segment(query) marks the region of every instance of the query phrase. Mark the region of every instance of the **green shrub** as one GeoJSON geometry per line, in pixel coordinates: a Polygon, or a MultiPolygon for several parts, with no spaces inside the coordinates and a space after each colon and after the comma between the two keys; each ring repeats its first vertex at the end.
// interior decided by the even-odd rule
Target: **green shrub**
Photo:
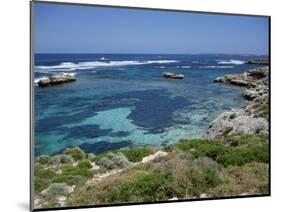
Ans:
{"type": "Polygon", "coordinates": [[[54,183],[67,183],[67,184],[72,186],[73,185],[80,186],[84,184],[87,180],[87,178],[80,175],[69,175],[61,174],[63,175],[59,175],[53,179],[55,180],[51,181],[54,183]]]}
{"type": "Polygon", "coordinates": [[[241,166],[247,163],[256,162],[262,162],[267,163],[269,158],[268,143],[268,137],[265,135],[257,135],[237,134],[225,136],[224,141],[211,141],[197,139],[189,140],[181,140],[181,142],[174,145],[179,149],[192,154],[195,159],[199,157],[203,157],[205,156],[211,158],[224,166],[235,165],[241,166]],[[230,145],[224,145],[228,143],[230,145]]]}
{"type": "Polygon", "coordinates": [[[130,163],[124,154],[120,152],[116,153],[114,153],[110,152],[105,155],[102,156],[104,157],[99,158],[96,162],[96,164],[102,168],[107,169],[112,169],[123,168],[129,165],[130,163]]]}
{"type": "Polygon", "coordinates": [[[49,163],[50,159],[50,157],[45,155],[44,155],[40,156],[40,157],[36,159],[36,162],[42,165],[45,165],[49,163]]]}
{"type": "Polygon", "coordinates": [[[69,185],[68,187],[66,183],[54,183],[50,185],[45,192],[44,195],[48,196],[63,195],[64,195],[69,193],[69,185]]]}
{"type": "Polygon", "coordinates": [[[204,156],[200,157],[198,157],[198,158],[192,161],[192,166],[195,167],[206,168],[210,168],[217,169],[219,166],[217,162],[211,158],[204,156]]]}
{"type": "Polygon", "coordinates": [[[92,164],[87,160],[85,160],[80,162],[79,161],[78,167],[84,169],[82,168],[91,169],[92,168],[92,164]]]}
{"type": "Polygon", "coordinates": [[[192,139],[194,140],[181,140],[180,143],[174,145],[178,148],[182,150],[187,152],[191,152],[193,154],[194,158],[197,158],[201,156],[206,156],[216,160],[218,156],[224,152],[226,147],[225,147],[223,143],[219,141],[212,141],[210,142],[206,140],[196,139],[192,139]]]}
{"type": "Polygon", "coordinates": [[[69,155],[71,155],[72,158],[77,161],[80,160],[82,160],[86,158],[86,155],[84,151],[82,151],[79,147],[75,147],[73,148],[67,148],[64,150],[64,154],[69,155]]]}
{"type": "Polygon", "coordinates": [[[141,147],[137,148],[133,148],[121,150],[119,152],[123,153],[127,158],[130,162],[138,162],[142,161],[143,158],[149,155],[154,153],[153,149],[146,147],[141,147]]]}
{"type": "Polygon", "coordinates": [[[259,163],[253,162],[255,163],[249,163],[242,166],[229,166],[221,170],[220,175],[223,180],[220,184],[215,187],[209,189],[208,192],[212,197],[235,196],[242,194],[240,193],[261,194],[268,194],[269,189],[268,172],[268,164],[263,163],[259,163]]]}
{"type": "Polygon", "coordinates": [[[148,202],[155,201],[166,200],[171,197],[172,193],[172,189],[171,182],[172,178],[170,173],[161,173],[152,172],[146,173],[141,174],[131,181],[127,182],[116,188],[113,188],[111,192],[108,193],[110,202],[126,202],[135,200],[148,202]]]}
{"type": "Polygon", "coordinates": [[[49,182],[45,180],[41,179],[37,177],[35,177],[34,184],[35,188],[35,192],[38,193],[45,189],[49,186],[49,182]]]}
{"type": "Polygon", "coordinates": [[[236,165],[241,166],[251,162],[262,162],[266,163],[268,162],[269,154],[267,146],[263,147],[256,146],[256,147],[247,148],[243,147],[239,148],[231,148],[218,158],[218,162],[224,165],[225,167],[231,165],[236,165]]]}
{"type": "Polygon", "coordinates": [[[56,175],[55,171],[51,170],[52,169],[47,169],[35,168],[35,177],[37,177],[43,179],[51,179],[56,175]]]}
{"type": "Polygon", "coordinates": [[[64,164],[64,165],[68,164],[72,164],[74,161],[72,157],[70,156],[72,155],[60,154],[58,155],[56,155],[50,158],[50,162],[48,162],[52,165],[57,165],[64,164]]]}
{"type": "Polygon", "coordinates": [[[267,97],[264,102],[262,104],[260,103],[256,103],[257,106],[256,113],[258,117],[262,117],[268,119],[269,117],[269,101],[267,97]]]}
{"type": "Polygon", "coordinates": [[[220,183],[220,179],[219,178],[216,170],[208,168],[203,168],[205,169],[202,169],[203,178],[205,182],[206,186],[211,187],[213,187],[219,184],[220,183]]]}
{"type": "Polygon", "coordinates": [[[96,155],[92,153],[89,153],[87,156],[87,157],[90,161],[94,161],[96,157],[96,155]]]}
{"type": "Polygon", "coordinates": [[[220,179],[217,173],[216,169],[206,168],[188,168],[190,169],[182,170],[177,170],[173,175],[173,182],[170,182],[173,184],[174,196],[176,196],[180,198],[184,198],[192,196],[200,196],[200,194],[204,193],[210,188],[215,186],[219,184],[221,180],[220,179]]]}
{"type": "Polygon", "coordinates": [[[62,174],[63,175],[69,175],[67,176],[73,175],[71,176],[79,175],[87,178],[92,176],[93,174],[93,172],[88,168],[83,167],[81,168],[78,166],[74,167],[69,167],[65,168],[62,174]]]}
{"type": "Polygon", "coordinates": [[[232,146],[241,146],[249,147],[262,145],[266,144],[267,146],[268,142],[268,136],[264,135],[248,134],[232,134],[234,135],[229,135],[224,138],[224,142],[227,143],[228,143],[232,146]],[[233,144],[234,142],[234,145],[233,144]]]}

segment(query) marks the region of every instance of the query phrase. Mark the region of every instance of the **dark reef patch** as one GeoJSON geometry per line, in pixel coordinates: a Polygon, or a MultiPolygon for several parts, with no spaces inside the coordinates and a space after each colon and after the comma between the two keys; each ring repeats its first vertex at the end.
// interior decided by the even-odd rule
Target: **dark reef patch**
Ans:
{"type": "Polygon", "coordinates": [[[117,131],[119,132],[110,133],[110,136],[117,137],[125,137],[130,135],[130,132],[124,131],[117,131]]]}
{"type": "Polygon", "coordinates": [[[114,143],[107,141],[100,141],[102,142],[90,143],[85,143],[79,146],[80,148],[86,152],[91,153],[97,154],[100,153],[112,150],[120,149],[126,147],[128,147],[132,145],[132,142],[130,141],[123,141],[114,143]]]}
{"type": "Polygon", "coordinates": [[[161,132],[165,128],[170,127],[174,125],[173,116],[173,111],[181,109],[191,104],[191,102],[185,98],[181,97],[177,97],[171,98],[167,90],[154,89],[154,90],[129,92],[118,95],[113,96],[112,99],[129,99],[136,98],[140,100],[135,102],[135,108],[132,113],[127,117],[132,120],[135,125],[142,127],[147,130],[151,133],[157,133],[161,132]]]}
{"type": "Polygon", "coordinates": [[[112,131],[109,129],[104,130],[99,128],[98,125],[80,125],[82,126],[77,126],[69,128],[66,129],[68,133],[68,135],[63,139],[67,139],[78,138],[76,139],[83,138],[95,138],[101,136],[107,135],[112,131]]]}

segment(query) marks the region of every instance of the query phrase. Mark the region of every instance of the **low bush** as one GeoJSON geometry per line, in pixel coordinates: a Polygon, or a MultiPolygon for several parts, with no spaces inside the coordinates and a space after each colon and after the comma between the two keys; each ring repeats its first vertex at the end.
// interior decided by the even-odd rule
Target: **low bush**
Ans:
{"type": "Polygon", "coordinates": [[[96,157],[96,155],[92,153],[90,153],[87,155],[87,159],[91,161],[95,161],[94,160],[96,157]]]}
{"type": "Polygon", "coordinates": [[[225,167],[231,165],[236,165],[241,166],[251,162],[262,162],[267,163],[268,161],[269,155],[268,148],[266,147],[261,147],[258,146],[249,148],[244,147],[236,148],[231,148],[219,157],[217,161],[225,166],[225,167]]]}
{"type": "Polygon", "coordinates": [[[84,160],[84,161],[79,162],[78,167],[82,169],[84,168],[89,169],[93,168],[92,167],[92,165],[88,160],[84,160]]]}
{"type": "Polygon", "coordinates": [[[181,140],[180,143],[174,145],[181,150],[192,153],[194,158],[197,158],[201,156],[206,156],[216,160],[218,156],[224,152],[226,147],[225,146],[222,142],[218,141],[210,141],[199,139],[195,139],[191,140],[181,140]]]}
{"type": "Polygon", "coordinates": [[[120,152],[116,153],[110,153],[112,152],[108,153],[99,158],[96,162],[97,165],[104,169],[112,169],[123,168],[129,165],[130,163],[124,154],[120,152]]]}
{"type": "Polygon", "coordinates": [[[93,174],[93,172],[87,167],[83,167],[81,168],[78,166],[74,167],[68,167],[64,169],[62,175],[66,175],[70,176],[73,175],[71,176],[79,175],[84,177],[88,177],[87,178],[92,176],[93,174]]]}
{"type": "Polygon", "coordinates": [[[49,186],[49,182],[40,178],[36,177],[35,176],[34,184],[35,188],[35,192],[39,193],[40,192],[47,188],[49,186]]]}
{"type": "Polygon", "coordinates": [[[141,147],[137,148],[131,148],[118,151],[122,153],[127,157],[127,159],[131,162],[138,162],[142,161],[143,158],[149,155],[154,153],[153,149],[148,147],[141,147]]]}
{"type": "Polygon", "coordinates": [[[256,194],[268,194],[269,190],[268,177],[268,165],[264,163],[249,163],[243,166],[229,166],[221,170],[219,174],[222,181],[220,184],[215,187],[209,189],[208,192],[211,196],[215,197],[234,196],[239,195],[243,193],[256,194]]]}
{"type": "Polygon", "coordinates": [[[71,164],[75,161],[73,159],[70,155],[62,154],[58,154],[60,155],[56,155],[50,158],[50,162],[48,162],[52,165],[64,165],[71,164]]]}
{"type": "Polygon", "coordinates": [[[126,202],[135,201],[142,201],[147,202],[164,200],[170,198],[172,194],[173,189],[171,183],[172,178],[170,173],[165,173],[147,172],[138,175],[133,179],[124,183],[117,187],[112,188],[110,192],[103,194],[107,196],[108,201],[114,203],[126,202]]]}
{"type": "Polygon", "coordinates": [[[256,113],[258,117],[262,117],[268,119],[269,117],[269,101],[267,97],[263,103],[256,103],[257,107],[256,109],[256,113]]]}
{"type": "Polygon", "coordinates": [[[80,160],[82,160],[86,158],[86,153],[78,147],[73,147],[75,148],[66,148],[63,153],[67,155],[71,155],[72,158],[77,161],[80,160]]]}
{"type": "Polygon", "coordinates": [[[56,175],[55,171],[54,171],[50,169],[44,169],[36,167],[35,170],[35,177],[42,179],[51,179],[56,175]]]}
{"type": "Polygon", "coordinates": [[[176,196],[180,198],[199,197],[201,193],[205,193],[208,189],[217,185],[221,182],[216,169],[204,168],[189,168],[191,169],[181,170],[177,170],[177,171],[173,173],[173,182],[170,182],[173,184],[174,196],[176,196]]]}
{"type": "Polygon", "coordinates": [[[207,157],[211,158],[224,166],[235,165],[241,166],[247,163],[256,162],[262,162],[267,163],[269,158],[268,143],[268,139],[266,135],[244,135],[236,134],[234,135],[225,136],[224,141],[210,141],[198,139],[188,140],[183,140],[179,143],[174,145],[181,150],[192,154],[194,159],[201,157],[207,157]]]}
{"type": "Polygon", "coordinates": [[[220,180],[216,170],[209,168],[203,168],[202,170],[203,178],[205,182],[205,185],[209,187],[214,187],[219,184],[221,180],[220,180]]]}
{"type": "Polygon", "coordinates": [[[50,157],[45,155],[43,155],[39,157],[36,159],[36,162],[42,165],[45,165],[49,163],[50,159],[50,157]]]}
{"type": "Polygon", "coordinates": [[[65,183],[54,183],[50,185],[45,191],[44,195],[48,196],[63,195],[68,194],[69,192],[69,186],[65,183]]]}
{"type": "Polygon", "coordinates": [[[247,147],[258,146],[268,144],[268,136],[266,135],[245,134],[232,134],[234,135],[229,135],[224,138],[224,143],[229,144],[232,146],[236,147],[237,146],[242,146],[247,147]]]}
{"type": "Polygon", "coordinates": [[[71,185],[82,186],[87,180],[87,178],[80,175],[67,175],[64,174],[56,176],[52,182],[55,183],[68,183],[66,184],[73,186],[71,185]]]}

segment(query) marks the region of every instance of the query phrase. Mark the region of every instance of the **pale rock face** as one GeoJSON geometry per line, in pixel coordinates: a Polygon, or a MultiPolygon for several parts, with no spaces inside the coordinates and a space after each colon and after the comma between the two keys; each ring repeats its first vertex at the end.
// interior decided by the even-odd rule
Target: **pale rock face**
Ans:
{"type": "Polygon", "coordinates": [[[60,174],[58,175],[62,174],[62,170],[60,168],[56,173],[56,174],[60,174]]]}
{"type": "Polygon", "coordinates": [[[268,132],[268,121],[264,118],[256,118],[249,116],[237,113],[236,117],[232,118],[231,115],[232,117],[233,112],[226,112],[222,114],[216,119],[216,120],[211,123],[210,127],[203,136],[204,139],[211,140],[218,139],[222,136],[229,134],[239,133],[248,134],[253,134],[258,132],[261,133],[267,134],[268,132]]]}
{"type": "Polygon", "coordinates": [[[203,194],[200,195],[200,198],[208,198],[208,195],[203,193],[203,194]]]}
{"type": "Polygon", "coordinates": [[[178,200],[178,198],[176,197],[174,197],[167,200],[173,201],[174,200],[178,200]]]}
{"type": "Polygon", "coordinates": [[[147,162],[155,160],[163,157],[167,155],[169,153],[162,151],[157,151],[157,152],[151,155],[147,156],[142,159],[141,163],[147,163],[147,162]]]}
{"type": "Polygon", "coordinates": [[[267,118],[259,117],[259,113],[255,109],[264,105],[268,100],[269,91],[268,84],[268,67],[262,67],[264,68],[259,68],[240,74],[234,75],[230,74],[223,77],[219,77],[214,80],[214,82],[221,83],[228,83],[239,86],[246,87],[242,92],[242,96],[248,101],[245,107],[242,108],[235,111],[225,112],[219,116],[210,124],[208,129],[202,137],[208,140],[219,139],[226,135],[231,134],[237,133],[250,134],[260,133],[264,134],[268,134],[269,124],[267,118]]]}
{"type": "Polygon", "coordinates": [[[38,82],[38,86],[40,87],[44,87],[60,84],[70,82],[76,81],[76,78],[74,76],[66,74],[56,74],[58,75],[54,75],[47,77],[49,78],[43,79],[42,79],[38,82]]]}
{"type": "Polygon", "coordinates": [[[64,207],[66,204],[66,197],[64,196],[59,196],[57,199],[57,200],[61,207],[64,207]]]}

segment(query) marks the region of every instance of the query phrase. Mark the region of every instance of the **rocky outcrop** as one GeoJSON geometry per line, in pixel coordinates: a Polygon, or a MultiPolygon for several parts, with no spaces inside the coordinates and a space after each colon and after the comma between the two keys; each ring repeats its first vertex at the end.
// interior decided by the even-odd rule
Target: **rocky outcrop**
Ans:
{"type": "Polygon", "coordinates": [[[184,77],[184,75],[182,74],[178,74],[170,72],[163,72],[162,74],[164,78],[179,79],[183,79],[184,77]]]}
{"type": "Polygon", "coordinates": [[[63,84],[64,83],[76,81],[76,78],[74,76],[67,74],[59,74],[57,75],[52,75],[45,79],[41,79],[38,83],[38,86],[41,87],[45,87],[59,84],[63,84]]]}
{"type": "Polygon", "coordinates": [[[268,122],[265,118],[259,117],[252,117],[247,115],[243,113],[243,110],[238,110],[240,111],[226,112],[222,114],[209,125],[209,129],[206,132],[203,137],[208,140],[221,139],[226,135],[236,133],[248,134],[261,133],[265,134],[268,133],[268,122]]]}
{"type": "Polygon", "coordinates": [[[269,60],[249,60],[244,63],[246,64],[254,64],[265,65],[269,65],[269,60]]]}
{"type": "Polygon", "coordinates": [[[247,101],[246,105],[242,108],[233,111],[225,112],[218,117],[210,124],[208,129],[202,137],[209,140],[222,139],[225,135],[230,134],[238,133],[249,134],[253,134],[258,133],[267,134],[269,129],[268,117],[269,115],[269,88],[268,67],[262,67],[239,74],[233,75],[235,74],[226,75],[222,77],[217,78],[213,81],[219,83],[225,83],[243,87],[242,95],[247,101]]]}

